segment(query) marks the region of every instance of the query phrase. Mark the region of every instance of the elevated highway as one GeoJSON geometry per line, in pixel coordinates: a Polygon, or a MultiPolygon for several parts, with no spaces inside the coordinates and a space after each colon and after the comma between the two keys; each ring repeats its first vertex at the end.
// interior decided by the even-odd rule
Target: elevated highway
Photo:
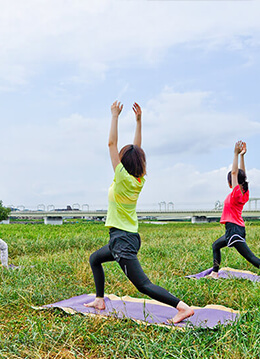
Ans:
{"type": "MultiPolygon", "coordinates": [[[[56,218],[60,218],[64,219],[69,218],[86,218],[101,219],[105,218],[107,214],[107,210],[93,211],[71,210],[58,211],[52,210],[54,211],[14,211],[10,213],[10,218],[25,219],[56,218]]],[[[196,218],[219,219],[221,216],[222,210],[195,210],[179,211],[173,210],[175,211],[137,211],[137,214],[140,219],[146,219],[171,220],[180,220],[196,218]]],[[[244,210],[243,213],[243,218],[251,218],[260,219],[260,210],[244,210]]]]}

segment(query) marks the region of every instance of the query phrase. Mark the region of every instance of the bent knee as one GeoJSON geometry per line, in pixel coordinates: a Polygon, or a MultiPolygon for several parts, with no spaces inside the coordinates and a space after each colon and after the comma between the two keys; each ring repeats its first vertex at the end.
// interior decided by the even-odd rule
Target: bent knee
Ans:
{"type": "Polygon", "coordinates": [[[95,252],[91,254],[89,258],[89,262],[91,266],[91,267],[97,265],[99,265],[101,263],[99,259],[99,257],[96,252],[95,252]]]}
{"type": "Polygon", "coordinates": [[[7,250],[8,248],[8,247],[7,243],[2,240],[0,240],[0,250],[7,250]]]}
{"type": "Polygon", "coordinates": [[[89,258],[89,262],[91,266],[95,263],[95,257],[96,259],[95,253],[92,253],[89,258]]]}
{"type": "Polygon", "coordinates": [[[217,242],[214,242],[212,245],[212,250],[215,251],[220,249],[220,248],[217,242]]]}

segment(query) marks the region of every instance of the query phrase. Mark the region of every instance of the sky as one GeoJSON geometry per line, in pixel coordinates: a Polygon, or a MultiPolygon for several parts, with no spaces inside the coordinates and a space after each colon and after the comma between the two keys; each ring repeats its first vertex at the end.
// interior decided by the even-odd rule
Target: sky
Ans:
{"type": "Polygon", "coordinates": [[[191,1],[73,0],[0,0],[0,121],[1,127],[0,198],[5,206],[33,209],[47,207],[64,208],[68,205],[85,209],[87,204],[91,210],[107,208],[107,191],[114,177],[107,145],[111,116],[110,106],[116,99],[125,105],[119,119],[119,148],[134,140],[135,120],[131,105],[136,101],[142,107],[143,129],[143,145],[147,158],[147,173],[145,186],[139,198],[138,209],[159,210],[161,202],[174,203],[174,209],[214,209],[216,201],[222,202],[229,192],[225,176],[231,168],[234,144],[238,140],[247,141],[248,151],[245,157],[251,197],[260,198],[260,97],[260,3],[256,0],[233,1],[217,0],[191,1]]]}

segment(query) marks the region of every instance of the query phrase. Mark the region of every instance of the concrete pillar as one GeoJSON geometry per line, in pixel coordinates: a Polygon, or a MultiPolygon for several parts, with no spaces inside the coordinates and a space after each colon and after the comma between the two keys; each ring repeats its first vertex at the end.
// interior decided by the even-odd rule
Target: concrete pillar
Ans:
{"type": "Polygon", "coordinates": [[[208,223],[207,217],[205,216],[193,216],[191,219],[191,221],[193,224],[196,223],[208,223]]]}
{"type": "Polygon", "coordinates": [[[44,222],[45,224],[58,225],[62,225],[63,223],[63,218],[61,217],[55,217],[48,216],[44,217],[44,222]]]}

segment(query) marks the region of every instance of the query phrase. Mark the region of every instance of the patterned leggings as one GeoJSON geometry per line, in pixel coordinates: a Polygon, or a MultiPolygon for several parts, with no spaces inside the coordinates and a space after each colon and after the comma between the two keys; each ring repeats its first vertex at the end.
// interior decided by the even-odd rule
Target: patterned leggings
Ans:
{"type": "MultiPolygon", "coordinates": [[[[260,268],[260,258],[256,257],[252,251],[250,249],[247,244],[245,240],[243,241],[235,241],[232,245],[246,260],[255,266],[255,267],[260,268]]],[[[227,243],[226,236],[224,235],[218,239],[214,242],[212,246],[213,252],[213,270],[214,272],[218,272],[221,261],[221,254],[220,249],[227,246],[227,243]]]]}

